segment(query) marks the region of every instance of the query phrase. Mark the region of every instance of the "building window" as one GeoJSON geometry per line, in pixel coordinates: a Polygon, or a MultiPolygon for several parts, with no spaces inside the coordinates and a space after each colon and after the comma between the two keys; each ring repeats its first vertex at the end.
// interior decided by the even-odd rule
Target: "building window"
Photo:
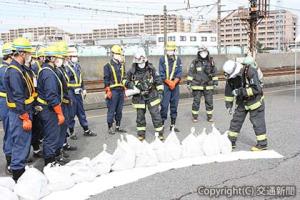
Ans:
{"type": "Polygon", "coordinates": [[[158,40],[160,42],[164,42],[164,37],[159,37],[158,40]]]}
{"type": "Polygon", "coordinates": [[[206,42],[207,41],[207,37],[201,37],[201,41],[204,42],[206,42]]]}
{"type": "Polygon", "coordinates": [[[168,41],[175,41],[175,36],[169,36],[168,39],[168,41]]]}
{"type": "Polygon", "coordinates": [[[211,37],[211,42],[216,42],[216,37],[211,37]]]}
{"type": "Polygon", "coordinates": [[[186,36],[180,36],[180,41],[186,41],[186,36]]]}
{"type": "Polygon", "coordinates": [[[191,36],[190,39],[191,42],[196,42],[197,40],[196,36],[191,36]]]}

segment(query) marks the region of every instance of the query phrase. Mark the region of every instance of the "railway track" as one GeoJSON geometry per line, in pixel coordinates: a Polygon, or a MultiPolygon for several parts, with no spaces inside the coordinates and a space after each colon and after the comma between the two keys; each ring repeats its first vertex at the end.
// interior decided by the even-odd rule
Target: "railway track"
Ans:
{"type": "MultiPolygon", "coordinates": [[[[277,68],[270,70],[263,70],[264,77],[276,76],[289,75],[294,74],[294,69],[285,67],[283,68],[277,68]]],[[[104,85],[102,80],[95,80],[93,81],[84,81],[85,85],[86,88],[88,92],[99,92],[104,91],[104,85]]],[[[222,74],[219,74],[218,76],[220,81],[224,80],[224,78],[222,74]]],[[[186,79],[186,77],[184,77],[182,84],[185,83],[186,79]]]]}

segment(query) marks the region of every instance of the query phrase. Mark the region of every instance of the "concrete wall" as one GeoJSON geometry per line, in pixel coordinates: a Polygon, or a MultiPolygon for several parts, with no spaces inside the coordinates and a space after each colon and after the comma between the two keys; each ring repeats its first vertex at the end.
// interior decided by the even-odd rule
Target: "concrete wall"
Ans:
{"type": "MultiPolygon", "coordinates": [[[[103,66],[109,61],[110,57],[81,57],[80,60],[84,74],[84,80],[96,80],[103,79],[103,66]]],[[[257,61],[258,65],[262,68],[268,68],[268,69],[272,68],[288,66],[294,66],[294,53],[282,53],[278,54],[257,54],[257,61]]],[[[221,70],[224,63],[226,61],[229,59],[233,59],[236,57],[240,57],[240,55],[213,55],[218,70],[221,70]]],[[[187,73],[188,68],[191,62],[196,56],[181,56],[182,61],[184,69],[184,73],[187,73]]],[[[159,60],[160,56],[150,56],[149,61],[153,63],[155,67],[158,67],[159,60]]],[[[130,68],[132,61],[132,57],[126,57],[126,69],[130,68]]],[[[297,61],[299,67],[300,61],[300,52],[297,61]]]]}

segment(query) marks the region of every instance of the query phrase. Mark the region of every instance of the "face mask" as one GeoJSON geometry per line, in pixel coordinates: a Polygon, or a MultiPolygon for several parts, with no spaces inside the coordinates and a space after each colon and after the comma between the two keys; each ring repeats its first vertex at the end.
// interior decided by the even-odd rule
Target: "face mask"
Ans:
{"type": "Polygon", "coordinates": [[[200,52],[200,57],[202,58],[206,58],[208,56],[208,52],[204,51],[202,52],[200,52]]]}
{"type": "Polygon", "coordinates": [[[74,63],[78,62],[78,57],[71,57],[71,61],[74,63]]]}
{"type": "Polygon", "coordinates": [[[114,59],[120,62],[122,62],[122,56],[117,54],[114,54],[113,57],[114,59]]]}
{"type": "Polygon", "coordinates": [[[55,64],[57,67],[61,67],[63,63],[63,59],[56,59],[55,64]]]}
{"type": "Polygon", "coordinates": [[[145,62],[141,63],[138,63],[138,67],[142,69],[145,67],[145,62]]]}
{"type": "Polygon", "coordinates": [[[25,54],[24,64],[27,66],[31,66],[30,65],[32,58],[30,54],[25,54]]]}
{"type": "Polygon", "coordinates": [[[167,51],[166,53],[168,54],[166,55],[173,56],[175,55],[175,51],[167,51]]]}

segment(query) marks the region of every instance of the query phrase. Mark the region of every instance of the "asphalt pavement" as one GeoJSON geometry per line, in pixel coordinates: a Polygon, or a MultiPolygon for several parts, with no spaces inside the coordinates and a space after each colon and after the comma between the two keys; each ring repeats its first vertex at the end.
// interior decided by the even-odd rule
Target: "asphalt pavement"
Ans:
{"type": "MultiPolygon", "coordinates": [[[[207,196],[199,194],[201,186],[216,188],[249,186],[256,189],[262,186],[261,188],[279,188],[280,185],[296,187],[296,196],[283,198],[284,199],[300,199],[300,144],[300,89],[298,86],[297,95],[297,102],[294,102],[294,91],[292,86],[286,86],[282,87],[270,88],[265,89],[266,114],[267,132],[269,144],[269,149],[273,149],[285,157],[281,159],[240,160],[231,162],[215,163],[188,167],[169,171],[153,175],[135,182],[128,184],[106,191],[91,198],[96,199],[114,200],[118,199],[143,200],[157,199],[161,200],[174,199],[188,200],[193,199],[209,199],[207,196]]],[[[102,151],[102,146],[105,142],[108,146],[108,151],[112,154],[117,145],[118,134],[112,136],[107,134],[106,117],[106,109],[100,110],[92,110],[87,112],[88,119],[91,129],[97,133],[98,137],[88,138],[83,136],[83,131],[77,123],[76,130],[79,137],[77,141],[71,141],[72,144],[77,145],[78,150],[70,153],[72,159],[79,159],[87,156],[92,158],[102,151]]],[[[192,99],[181,99],[178,112],[177,126],[181,132],[177,134],[178,138],[182,140],[189,134],[190,128],[194,126],[197,132],[201,132],[205,126],[210,131],[212,125],[206,121],[206,116],[204,106],[204,102],[201,102],[199,121],[196,123],[192,123],[191,112],[192,99]]],[[[224,104],[223,95],[214,95],[214,119],[216,127],[222,132],[227,131],[232,116],[226,112],[224,104]]],[[[247,118],[238,139],[236,151],[243,150],[248,150],[256,143],[255,136],[250,122],[247,118]]],[[[122,126],[131,134],[135,134],[135,110],[130,106],[125,106],[123,114],[122,126]]],[[[151,120],[148,113],[147,120],[148,123],[146,139],[150,142],[154,139],[153,135],[154,131],[151,120]]],[[[248,197],[236,196],[231,199],[275,199],[274,195],[270,194],[267,196],[248,197]]],[[[0,176],[4,176],[5,160],[4,155],[0,154],[0,176]]],[[[33,165],[41,170],[43,164],[43,160],[35,160],[33,165]]],[[[224,196],[221,196],[215,199],[228,199],[224,196]]],[[[169,121],[165,126],[169,127],[169,121]]],[[[0,134],[3,136],[2,128],[0,134]]],[[[167,135],[170,131],[165,131],[167,135]]],[[[2,147],[2,140],[0,143],[2,147]]]]}

